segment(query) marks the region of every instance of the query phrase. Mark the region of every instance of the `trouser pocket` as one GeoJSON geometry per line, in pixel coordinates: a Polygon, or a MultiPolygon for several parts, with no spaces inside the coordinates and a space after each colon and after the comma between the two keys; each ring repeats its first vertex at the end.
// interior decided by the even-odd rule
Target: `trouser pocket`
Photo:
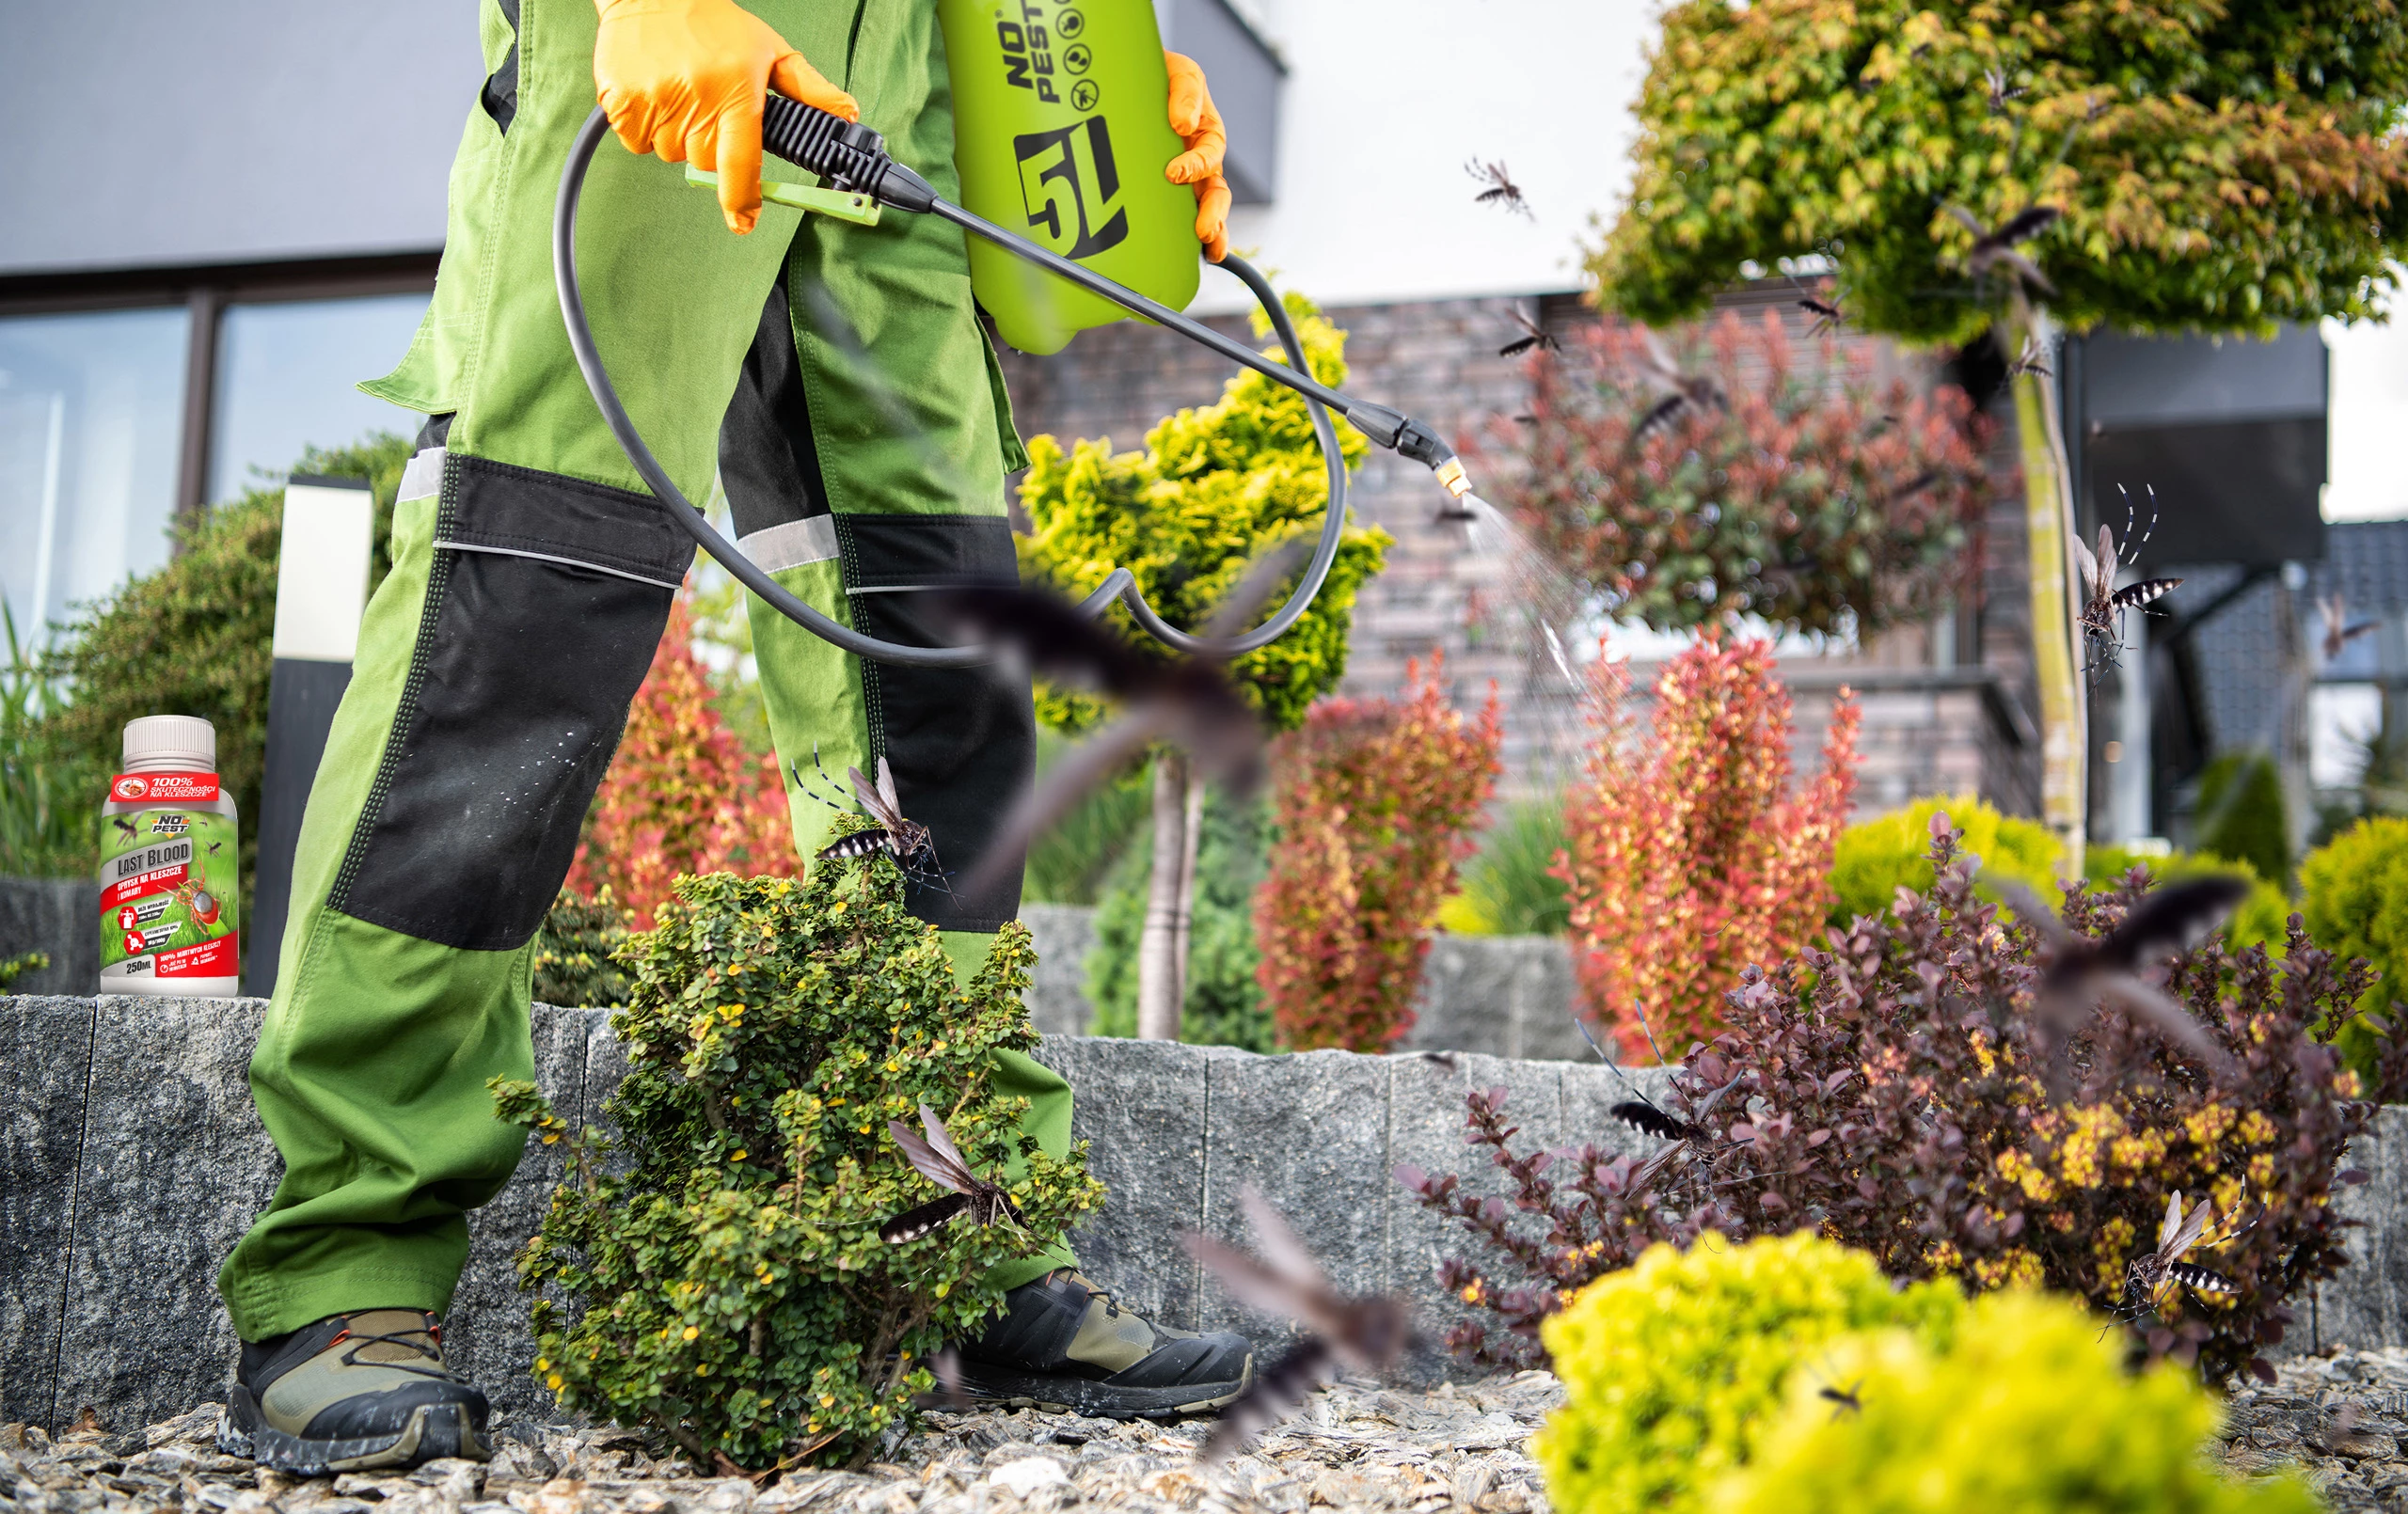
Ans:
{"type": "Polygon", "coordinates": [[[691,546],[649,497],[453,453],[446,458],[430,576],[408,675],[377,772],[328,902],[336,911],[417,938],[467,950],[513,951],[531,938],[568,871],[585,812],[610,760],[691,557],[691,546]]]}

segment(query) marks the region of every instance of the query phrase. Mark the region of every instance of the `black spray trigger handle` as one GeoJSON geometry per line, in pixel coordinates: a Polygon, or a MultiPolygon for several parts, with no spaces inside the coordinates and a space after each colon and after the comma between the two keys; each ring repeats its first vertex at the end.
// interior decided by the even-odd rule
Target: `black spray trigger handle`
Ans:
{"type": "Polygon", "coordinates": [[[818,176],[831,188],[865,193],[881,203],[908,212],[926,213],[934,207],[938,197],[934,189],[915,172],[891,159],[880,134],[867,126],[771,92],[764,101],[763,150],[818,176]]]}

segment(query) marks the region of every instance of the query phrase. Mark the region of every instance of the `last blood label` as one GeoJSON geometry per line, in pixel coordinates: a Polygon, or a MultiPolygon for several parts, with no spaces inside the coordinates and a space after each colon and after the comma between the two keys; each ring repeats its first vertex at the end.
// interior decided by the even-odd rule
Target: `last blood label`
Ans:
{"type": "Polygon", "coordinates": [[[111,784],[111,797],[119,802],[161,806],[103,816],[99,921],[103,978],[132,986],[134,980],[229,977],[237,972],[237,838],[232,822],[214,810],[180,806],[215,804],[219,791],[216,774],[122,774],[111,784]]]}

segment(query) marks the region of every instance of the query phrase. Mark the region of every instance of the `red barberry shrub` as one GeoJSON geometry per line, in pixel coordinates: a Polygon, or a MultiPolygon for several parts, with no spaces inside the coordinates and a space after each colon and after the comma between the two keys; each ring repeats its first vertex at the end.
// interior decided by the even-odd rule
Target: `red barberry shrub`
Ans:
{"type": "Polygon", "coordinates": [[[1529,410],[1495,433],[1506,455],[1499,496],[1540,547],[1603,598],[1609,612],[1670,630],[1715,623],[1738,612],[1779,625],[1862,634],[1930,615],[1974,573],[1976,534],[1992,489],[1984,463],[1985,424],[1961,388],[1914,394],[1903,378],[1877,387],[1867,371],[1871,352],[1844,341],[1823,345],[1819,360],[1800,364],[1774,311],[1755,324],[1727,312],[1702,333],[1673,334],[1673,361],[1696,380],[1710,380],[1724,402],[1688,403],[1640,430],[1669,394],[1655,358],[1655,335],[1615,321],[1586,327],[1557,355],[1533,353],[1529,410]]]}
{"type": "MultiPolygon", "coordinates": [[[[2072,1044],[2068,1101],[2049,1101],[2027,1013],[2040,965],[2033,932],[1972,892],[1972,864],[1942,816],[1934,822],[1934,888],[1766,971],[1751,969],[1730,999],[1730,1028],[1687,1055],[1662,1104],[1697,1130],[1641,1159],[1597,1149],[1515,1156],[1498,1089],[1471,1098],[1471,1140],[1488,1147],[1512,1186],[1504,1197],[1473,1196],[1458,1177],[1399,1172],[1427,1206],[1455,1217],[1488,1242],[1481,1257],[1450,1262],[1441,1276],[1481,1314],[1455,1328],[1452,1345],[1485,1360],[1534,1360],[1537,1323],[1575,1289],[1661,1239],[1680,1244],[1708,1227],[1738,1240],[1806,1228],[1872,1254],[1893,1278],[1956,1277],[1972,1290],[2036,1284],[2132,1317],[2137,1348],[2194,1364],[2212,1382],[2246,1368],[2272,1380],[2264,1352],[2283,1340],[2292,1297],[2347,1265],[2333,1186],[2364,1178],[2336,1167],[2380,1104],[2408,1096],[2408,1041],[2356,1007],[2369,970],[2312,945],[2294,920],[2284,956],[2212,936],[2162,969],[2165,991],[2187,1006],[2232,1059],[2224,1070],[2196,1062],[2117,1015],[2099,1016],[2072,1044]],[[2130,1264],[2151,1251],[2170,1194],[2214,1203],[2218,1240],[2191,1255],[2238,1285],[2229,1296],[2175,1290],[2136,1308],[2127,1290],[2130,1264]],[[2353,1021],[2364,1026],[2372,1077],[2363,1082],[2327,1042],[2353,1021]]],[[[2077,934],[2101,936],[2139,899],[2147,874],[2137,869],[2111,891],[2068,894],[2063,919],[2077,934]]]]}
{"type": "Polygon", "coordinates": [[[1843,689],[1826,736],[1822,769],[1796,794],[1790,793],[1789,696],[1773,675],[1772,647],[1761,639],[1724,640],[1709,633],[1666,665],[1656,684],[1653,742],[1638,748],[1623,728],[1629,675],[1624,664],[1601,658],[1592,668],[1592,706],[1600,726],[1585,781],[1569,796],[1565,845],[1553,871],[1567,886],[1576,965],[1587,1010],[1636,1057],[1647,1052],[1650,1033],[1669,1049],[1714,1033],[1722,1025],[1722,1000],[1748,965],[1772,963],[1795,952],[1823,922],[1830,901],[1829,874],[1854,785],[1859,709],[1843,689]]]}
{"type": "Polygon", "coordinates": [[[709,674],[692,648],[689,608],[681,595],[631,708],[624,735],[595,797],[566,887],[589,898],[607,886],[637,929],[650,929],[654,907],[672,898],[677,876],[724,872],[743,876],[800,873],[784,791],[776,759],[749,752],[719,716],[709,674]]]}
{"type": "Polygon", "coordinates": [[[1282,1042],[1292,1048],[1382,1051],[1409,1029],[1431,923],[1454,885],[1457,865],[1475,849],[1470,834],[1500,767],[1501,722],[1495,690],[1475,721],[1450,706],[1441,688],[1441,660],[1434,658],[1426,682],[1410,663],[1402,699],[1325,700],[1309,710],[1301,728],[1282,739],[1274,756],[1275,813],[1279,834],[1253,909],[1260,954],[1258,976],[1282,1042]]]}

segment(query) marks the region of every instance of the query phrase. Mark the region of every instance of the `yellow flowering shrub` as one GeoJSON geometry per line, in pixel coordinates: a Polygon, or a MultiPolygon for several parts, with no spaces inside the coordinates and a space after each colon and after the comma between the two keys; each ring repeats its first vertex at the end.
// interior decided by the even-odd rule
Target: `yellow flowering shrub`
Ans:
{"type": "Polygon", "coordinates": [[[1750,1460],[1716,1484],[1703,1505],[1712,1514],[1933,1514],[1944,1511],[1989,1514],[2312,1514],[2321,1505],[2296,1475],[2246,1483],[2218,1474],[2203,1452],[2221,1417],[2215,1400],[2188,1375],[2164,1361],[2136,1375],[2124,1370],[2124,1343],[2099,1332],[2097,1318],[2072,1301],[2015,1288],[1977,1299],[1956,1318],[1952,1339],[1894,1328],[1848,1336],[1806,1358],[1784,1379],[1784,1407],[1758,1432],[1750,1460]]]}
{"type": "Polygon", "coordinates": [[[1656,1245],[1626,1269],[1593,1282],[1541,1328],[1567,1396],[1537,1439],[1536,1450],[1557,1514],[1683,1514],[1704,1508],[1703,1496],[1718,1479],[1746,1465],[1769,1415],[1782,1404],[1798,1370],[1829,1343],[1856,1332],[1892,1326],[1945,1344],[1965,1306],[1956,1285],[1944,1280],[1894,1288],[1871,1256],[1801,1232],[1735,1246],[1707,1232],[1685,1252],[1656,1245]]]}

